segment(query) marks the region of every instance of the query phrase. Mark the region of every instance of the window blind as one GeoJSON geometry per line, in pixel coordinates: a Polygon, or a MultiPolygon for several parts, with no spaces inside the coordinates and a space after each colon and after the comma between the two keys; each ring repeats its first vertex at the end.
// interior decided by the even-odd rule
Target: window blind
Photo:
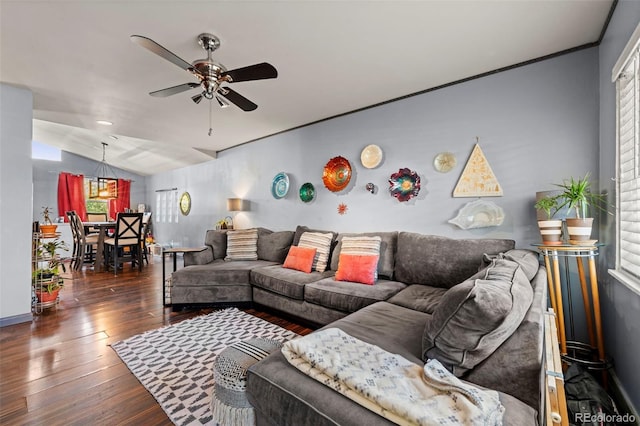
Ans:
{"type": "Polygon", "coordinates": [[[617,91],[618,141],[618,165],[617,176],[618,188],[617,192],[618,228],[618,268],[640,279],[640,140],[639,136],[640,128],[640,75],[639,71],[640,55],[637,46],[630,54],[623,70],[618,76],[616,83],[617,91]]]}

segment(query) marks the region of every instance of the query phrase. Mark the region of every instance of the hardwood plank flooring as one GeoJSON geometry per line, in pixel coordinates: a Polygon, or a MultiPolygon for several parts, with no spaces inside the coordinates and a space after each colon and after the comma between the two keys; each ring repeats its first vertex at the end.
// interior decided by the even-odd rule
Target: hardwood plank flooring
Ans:
{"type": "MultiPolygon", "coordinates": [[[[170,421],[155,400],[108,345],[131,336],[213,311],[213,309],[185,310],[177,313],[162,305],[162,264],[157,262],[144,267],[142,272],[125,265],[124,270],[116,276],[109,272],[95,272],[90,268],[67,274],[59,306],[37,315],[29,322],[0,328],[0,424],[5,425],[171,425],[170,421]]],[[[313,330],[270,314],[252,309],[244,311],[303,335],[313,330]]],[[[167,272],[172,268],[167,262],[167,272]]]]}

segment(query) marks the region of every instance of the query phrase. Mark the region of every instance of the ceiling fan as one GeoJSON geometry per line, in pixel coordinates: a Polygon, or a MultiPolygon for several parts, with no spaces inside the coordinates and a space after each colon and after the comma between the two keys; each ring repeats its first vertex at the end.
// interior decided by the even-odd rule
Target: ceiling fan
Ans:
{"type": "Polygon", "coordinates": [[[202,92],[190,98],[197,104],[204,98],[211,100],[215,98],[221,107],[227,107],[230,101],[244,111],[252,111],[256,109],[257,105],[237,92],[227,87],[221,87],[222,84],[264,79],[277,78],[277,69],[270,64],[265,62],[231,70],[227,70],[222,64],[217,63],[212,60],[212,52],[220,46],[220,38],[208,33],[198,35],[198,43],[207,53],[207,59],[197,59],[190,64],[151,39],[140,35],[130,35],[132,41],[196,76],[200,82],[190,82],[149,93],[152,97],[165,97],[180,93],[198,87],[202,87],[202,92]]]}

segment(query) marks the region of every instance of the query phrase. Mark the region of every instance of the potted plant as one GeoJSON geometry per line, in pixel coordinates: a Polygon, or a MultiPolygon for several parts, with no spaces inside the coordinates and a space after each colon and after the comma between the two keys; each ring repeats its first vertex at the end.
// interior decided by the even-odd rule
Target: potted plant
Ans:
{"type": "Polygon", "coordinates": [[[45,235],[50,235],[55,234],[57,227],[52,221],[50,217],[51,211],[51,207],[42,207],[43,209],[42,214],[43,218],[43,222],[40,226],[41,232],[45,235]]]}
{"type": "Polygon", "coordinates": [[[596,208],[606,212],[605,205],[605,196],[591,192],[591,184],[589,178],[589,172],[583,178],[577,179],[571,178],[557,185],[562,191],[558,197],[559,201],[555,211],[558,211],[566,207],[575,211],[575,218],[567,218],[566,221],[570,244],[582,244],[590,242],[593,221],[593,217],[587,217],[587,209],[590,207],[596,208]]]}
{"type": "Polygon", "coordinates": [[[562,230],[562,220],[553,219],[554,214],[557,212],[558,202],[558,196],[544,196],[537,201],[534,206],[537,210],[542,211],[546,214],[546,220],[538,220],[538,224],[542,238],[543,244],[550,245],[558,245],[562,244],[561,236],[562,230]]]}
{"type": "Polygon", "coordinates": [[[60,275],[60,270],[66,272],[65,266],[62,262],[59,254],[55,253],[59,249],[69,251],[64,241],[57,239],[45,242],[40,242],[37,248],[35,268],[32,273],[32,283],[37,300],[41,303],[52,302],[57,300],[58,294],[63,285],[64,280],[60,275]]]}

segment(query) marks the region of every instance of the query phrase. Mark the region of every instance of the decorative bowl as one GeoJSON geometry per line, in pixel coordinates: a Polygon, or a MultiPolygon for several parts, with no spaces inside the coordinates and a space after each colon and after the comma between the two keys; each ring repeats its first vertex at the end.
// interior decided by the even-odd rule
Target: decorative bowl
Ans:
{"type": "Polygon", "coordinates": [[[416,172],[406,168],[401,168],[398,172],[394,173],[390,176],[389,183],[390,184],[389,188],[390,194],[401,202],[409,201],[412,197],[417,196],[420,190],[420,177],[416,172]]]}
{"type": "Polygon", "coordinates": [[[307,203],[311,201],[315,198],[315,189],[313,185],[311,183],[307,182],[302,185],[299,190],[299,194],[300,198],[303,202],[307,203]]]}
{"type": "Polygon", "coordinates": [[[332,192],[338,192],[346,188],[351,178],[352,171],[350,163],[346,158],[339,156],[329,159],[329,162],[325,165],[323,173],[323,184],[332,192]]]}

